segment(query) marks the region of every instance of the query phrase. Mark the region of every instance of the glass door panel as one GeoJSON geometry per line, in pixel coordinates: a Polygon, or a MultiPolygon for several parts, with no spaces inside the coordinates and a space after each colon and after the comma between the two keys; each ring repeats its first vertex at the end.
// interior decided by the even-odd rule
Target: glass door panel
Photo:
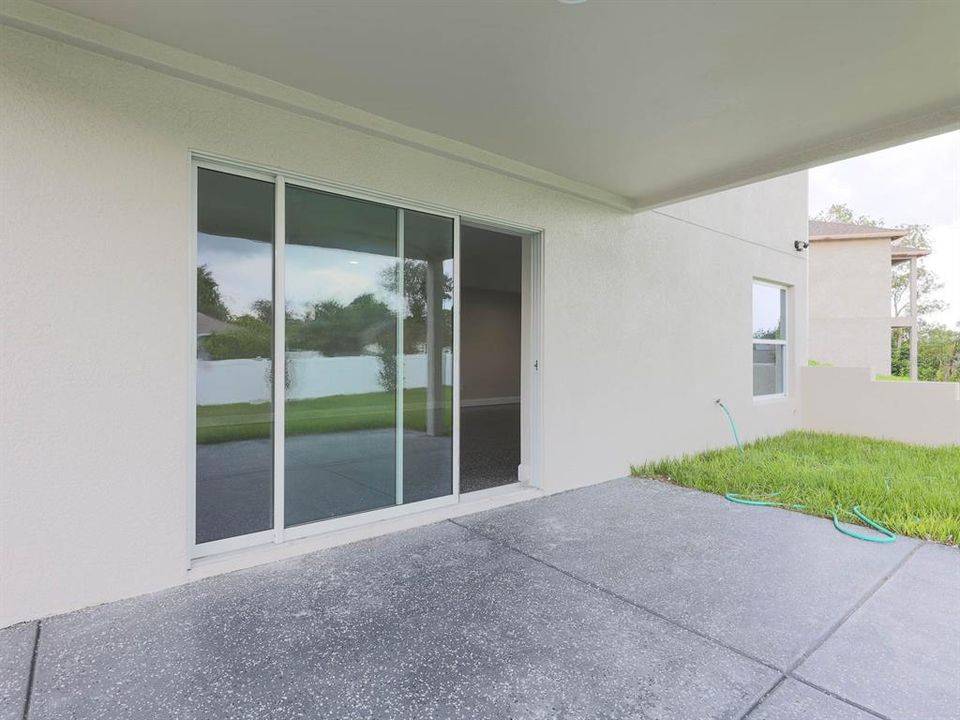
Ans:
{"type": "Polygon", "coordinates": [[[196,543],[205,543],[273,528],[273,458],[272,348],[274,327],[272,320],[275,184],[200,168],[198,172],[197,223],[196,494],[196,543]]]}
{"type": "Polygon", "coordinates": [[[403,478],[402,501],[406,503],[448,495],[453,492],[453,268],[454,228],[452,219],[406,210],[402,210],[404,243],[403,278],[404,295],[403,314],[403,478]]]}
{"type": "Polygon", "coordinates": [[[453,491],[454,220],[288,184],[283,187],[283,237],[273,237],[278,223],[275,182],[203,168],[197,168],[197,366],[196,543],[203,544],[273,529],[281,521],[285,527],[450,495],[453,491]],[[284,322],[274,328],[275,279],[283,284],[284,322]],[[274,371],[274,347],[284,346],[282,373],[274,371]],[[274,514],[282,468],[283,519],[274,514]],[[275,441],[276,413],[283,411],[284,431],[275,441]],[[275,375],[284,375],[283,388],[272,387],[275,375]]]}
{"type": "Polygon", "coordinates": [[[285,295],[286,309],[285,496],[285,525],[290,526],[392,505],[397,502],[397,352],[399,295],[398,211],[391,207],[288,185],[286,191],[285,295]]]}

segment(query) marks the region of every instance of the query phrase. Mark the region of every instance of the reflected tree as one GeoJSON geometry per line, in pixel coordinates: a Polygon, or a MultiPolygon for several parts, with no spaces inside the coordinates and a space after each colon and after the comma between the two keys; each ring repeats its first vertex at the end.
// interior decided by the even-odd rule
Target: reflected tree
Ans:
{"type": "Polygon", "coordinates": [[[197,308],[198,312],[222,321],[227,321],[230,316],[229,311],[222,299],[219,286],[212,274],[205,264],[197,267],[197,308]]]}

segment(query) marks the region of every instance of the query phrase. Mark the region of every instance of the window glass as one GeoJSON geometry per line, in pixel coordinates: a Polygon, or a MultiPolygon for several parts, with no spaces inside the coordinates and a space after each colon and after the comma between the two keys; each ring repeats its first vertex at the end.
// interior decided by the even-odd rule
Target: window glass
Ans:
{"type": "Polygon", "coordinates": [[[785,393],[785,365],[787,341],[786,304],[786,288],[759,282],[754,282],[752,290],[753,379],[753,396],[779,395],[785,393]]]}
{"type": "Polygon", "coordinates": [[[785,346],[780,344],[771,344],[755,343],[753,347],[753,392],[754,396],[782,394],[784,390],[783,384],[784,376],[783,359],[785,346]]]}
{"type": "Polygon", "coordinates": [[[775,339],[785,340],[786,324],[786,314],[785,289],[759,283],[753,283],[753,338],[766,340],[775,339]]]}
{"type": "Polygon", "coordinates": [[[404,376],[403,502],[408,503],[448,495],[452,492],[453,424],[453,219],[406,210],[403,214],[404,238],[403,368],[404,376]]]}
{"type": "Polygon", "coordinates": [[[273,322],[272,318],[275,187],[272,183],[199,168],[197,206],[198,236],[197,256],[196,461],[196,543],[204,543],[273,528],[273,410],[272,366],[273,322]]]}
{"type": "Polygon", "coordinates": [[[286,527],[396,504],[398,490],[396,469],[398,290],[398,210],[388,206],[286,185],[285,295],[286,299],[285,504],[286,527]]]}
{"type": "Polygon", "coordinates": [[[271,530],[278,523],[286,527],[449,495],[453,492],[453,394],[454,220],[289,184],[284,188],[283,237],[275,237],[277,183],[198,167],[197,174],[196,543],[201,544],[271,530]],[[276,328],[274,321],[276,303],[283,303],[283,319],[276,328]],[[283,496],[283,516],[275,515],[275,498],[283,496]],[[285,350],[275,358],[273,351],[282,341],[285,350]]]}

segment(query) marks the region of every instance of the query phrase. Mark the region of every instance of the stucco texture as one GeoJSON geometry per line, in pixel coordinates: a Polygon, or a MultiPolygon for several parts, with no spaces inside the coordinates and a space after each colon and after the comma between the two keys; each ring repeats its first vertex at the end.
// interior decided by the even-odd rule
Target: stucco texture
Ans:
{"type": "Polygon", "coordinates": [[[809,356],[818,362],[847,367],[866,367],[876,374],[890,374],[891,303],[891,242],[886,238],[860,240],[813,241],[809,249],[809,356]]]}
{"type": "Polygon", "coordinates": [[[928,446],[960,445],[960,384],[953,382],[889,382],[873,380],[867,368],[809,367],[802,369],[803,423],[805,428],[816,431],[880,438],[928,446]]]}
{"type": "Polygon", "coordinates": [[[0,40],[2,240],[0,298],[3,315],[0,560],[3,575],[0,625],[184,583],[189,565],[187,472],[194,459],[188,427],[192,356],[190,150],[213,153],[545,230],[542,384],[543,388],[543,490],[550,492],[624,476],[630,463],[731,443],[729,431],[713,400],[724,398],[746,438],[779,433],[800,423],[795,378],[788,399],[756,404],[751,395],[751,278],[760,277],[792,285],[790,365],[806,362],[806,264],[792,244],[806,235],[806,176],[796,175],[633,216],[486,170],[5,27],[0,40]]]}

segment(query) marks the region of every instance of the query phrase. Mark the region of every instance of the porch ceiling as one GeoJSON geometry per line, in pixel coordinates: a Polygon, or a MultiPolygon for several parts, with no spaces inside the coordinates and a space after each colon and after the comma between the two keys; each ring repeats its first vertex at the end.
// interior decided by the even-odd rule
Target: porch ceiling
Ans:
{"type": "MultiPolygon", "coordinates": [[[[823,3],[690,0],[682,3],[593,0],[576,6],[548,0],[517,3],[421,0],[304,2],[300,0],[172,2],[151,0],[44,0],[44,4],[283,83],[422,131],[415,144],[626,207],[645,208],[773,176],[945,130],[960,123],[960,2],[823,3]],[[488,153],[511,159],[503,164],[488,153]]],[[[3,0],[6,15],[25,17],[32,3],[3,0]]],[[[64,16],[42,7],[43,24],[64,26],[64,16]]],[[[365,115],[339,119],[359,128],[379,120],[365,115]]]]}

